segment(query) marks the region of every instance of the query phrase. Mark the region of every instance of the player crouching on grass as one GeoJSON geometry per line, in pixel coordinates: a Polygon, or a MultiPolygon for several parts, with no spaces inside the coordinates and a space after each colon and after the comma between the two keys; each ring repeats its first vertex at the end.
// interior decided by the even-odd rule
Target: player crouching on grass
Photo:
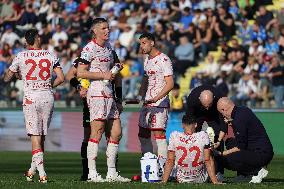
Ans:
{"type": "Polygon", "coordinates": [[[24,91],[23,110],[25,119],[25,123],[28,136],[30,136],[32,144],[32,158],[31,167],[25,174],[27,181],[32,181],[37,170],[39,173],[39,182],[43,183],[47,183],[47,177],[44,168],[44,142],[50,123],[52,115],[54,102],[54,98],[52,89],[64,82],[64,76],[58,59],[55,54],[46,50],[40,49],[41,43],[40,37],[36,29],[30,29],[25,34],[25,39],[28,46],[28,50],[23,51],[17,54],[4,77],[4,81],[7,82],[11,80],[15,74],[23,78],[24,91]],[[56,75],[56,79],[52,82],[52,75],[54,71],[56,75]]]}
{"type": "Polygon", "coordinates": [[[215,174],[215,166],[211,154],[209,138],[206,132],[202,131],[196,133],[195,130],[197,126],[196,120],[187,116],[183,116],[182,121],[182,126],[185,132],[180,132],[176,131],[171,133],[169,141],[167,160],[164,168],[164,172],[162,182],[166,183],[169,178],[176,161],[178,162],[177,169],[177,181],[180,183],[204,183],[208,181],[208,175],[214,185],[219,183],[215,174]]]}

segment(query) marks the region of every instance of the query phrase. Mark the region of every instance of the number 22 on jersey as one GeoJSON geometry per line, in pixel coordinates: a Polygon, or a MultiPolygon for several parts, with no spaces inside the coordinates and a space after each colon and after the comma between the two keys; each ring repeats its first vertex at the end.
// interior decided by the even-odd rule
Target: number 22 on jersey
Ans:
{"type": "Polygon", "coordinates": [[[25,62],[26,65],[31,65],[31,67],[27,73],[26,76],[26,80],[38,80],[38,76],[41,80],[47,81],[46,80],[50,78],[51,74],[50,72],[51,62],[47,59],[40,59],[38,63],[34,60],[32,59],[27,59],[25,62]],[[34,72],[36,68],[40,68],[39,69],[38,75],[34,74],[34,72]]]}
{"type": "Polygon", "coordinates": [[[182,155],[178,161],[178,165],[183,167],[187,167],[189,166],[188,163],[184,163],[185,158],[187,157],[188,153],[193,153],[195,151],[196,153],[194,159],[192,163],[192,167],[196,167],[203,164],[203,162],[198,162],[200,157],[201,152],[199,147],[197,146],[193,146],[188,150],[183,146],[179,146],[178,145],[177,150],[181,150],[183,153],[182,155]]]}

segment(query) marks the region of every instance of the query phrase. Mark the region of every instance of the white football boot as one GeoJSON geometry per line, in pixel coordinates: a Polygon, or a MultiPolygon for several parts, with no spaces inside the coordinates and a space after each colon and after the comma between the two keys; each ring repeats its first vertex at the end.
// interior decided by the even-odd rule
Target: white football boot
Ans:
{"type": "Polygon", "coordinates": [[[263,178],[264,178],[268,175],[268,171],[266,169],[262,168],[258,173],[258,175],[252,177],[251,181],[248,183],[261,183],[263,178]]]}
{"type": "Polygon", "coordinates": [[[88,178],[87,182],[105,182],[105,181],[99,173],[94,173],[96,174],[90,174],[89,173],[88,178]]]}
{"type": "Polygon", "coordinates": [[[106,179],[104,179],[108,182],[130,182],[131,180],[132,179],[125,178],[119,175],[118,172],[113,173],[115,174],[107,174],[106,179]]]}

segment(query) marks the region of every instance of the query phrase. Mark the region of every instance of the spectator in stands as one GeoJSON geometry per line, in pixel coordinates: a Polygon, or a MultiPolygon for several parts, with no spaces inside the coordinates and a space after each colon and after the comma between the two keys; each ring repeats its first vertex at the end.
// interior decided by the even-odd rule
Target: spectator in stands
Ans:
{"type": "Polygon", "coordinates": [[[194,60],[194,49],[193,44],[189,42],[187,36],[183,35],[181,35],[179,39],[179,44],[176,48],[174,54],[174,55],[176,59],[175,63],[173,64],[173,68],[176,73],[184,76],[184,72],[185,73],[187,68],[191,66],[195,65],[194,60]]]}
{"type": "Polygon", "coordinates": [[[283,74],[284,76],[284,71],[283,66],[280,65],[280,61],[278,57],[273,57],[271,61],[271,65],[268,71],[268,77],[271,79],[272,83],[274,97],[276,104],[277,108],[283,108],[283,104],[284,86],[284,79],[283,74]]]}
{"type": "Polygon", "coordinates": [[[8,44],[11,46],[13,46],[16,40],[20,40],[19,36],[14,32],[13,31],[13,27],[10,25],[6,25],[5,27],[5,31],[2,36],[1,39],[1,44],[7,43],[8,44]]]}
{"type": "Polygon", "coordinates": [[[248,20],[246,19],[241,20],[242,24],[237,31],[238,38],[239,37],[242,41],[242,45],[245,46],[249,46],[251,43],[251,34],[252,30],[251,26],[248,25],[248,20]]]}
{"type": "Polygon", "coordinates": [[[269,36],[265,46],[265,51],[267,55],[271,56],[278,53],[279,51],[279,46],[277,42],[275,41],[274,37],[270,36],[269,36]]]}
{"type": "Polygon", "coordinates": [[[207,55],[209,50],[210,50],[214,49],[215,45],[212,40],[212,32],[210,28],[209,29],[206,19],[198,24],[197,35],[197,44],[195,44],[195,48],[199,46],[201,50],[202,55],[203,57],[201,58],[205,58],[207,55]]]}
{"type": "Polygon", "coordinates": [[[266,10],[265,6],[260,6],[259,9],[259,16],[257,16],[256,20],[259,25],[260,26],[264,28],[266,28],[267,24],[269,24],[269,22],[273,20],[273,16],[272,12],[266,10]]]}
{"type": "Polygon", "coordinates": [[[180,90],[180,86],[176,83],[175,83],[171,93],[169,96],[170,100],[170,111],[177,112],[183,112],[181,111],[185,110],[186,101],[186,97],[181,95],[180,90]]]}
{"type": "Polygon", "coordinates": [[[278,40],[279,50],[280,55],[284,58],[284,25],[280,27],[280,36],[278,40]]]}
{"type": "Polygon", "coordinates": [[[221,5],[219,5],[218,8],[218,14],[216,28],[215,26],[215,31],[218,33],[219,37],[222,37],[228,40],[229,39],[235,34],[235,24],[232,15],[226,12],[226,9],[221,5]]]}
{"type": "Polygon", "coordinates": [[[191,15],[190,9],[189,7],[185,7],[182,12],[181,19],[180,17],[180,22],[183,26],[183,29],[187,29],[192,22],[193,18],[192,13],[191,15]]]}
{"type": "Polygon", "coordinates": [[[54,45],[54,47],[57,47],[59,44],[59,40],[62,40],[64,44],[67,44],[68,36],[66,32],[62,30],[62,29],[61,25],[57,25],[56,27],[56,31],[53,35],[52,38],[54,45]]]}
{"type": "Polygon", "coordinates": [[[254,23],[252,27],[253,32],[252,30],[251,35],[251,40],[258,40],[260,42],[264,42],[266,40],[267,36],[266,32],[264,27],[261,26],[256,23],[254,23]]]}
{"type": "Polygon", "coordinates": [[[262,45],[260,45],[258,40],[256,39],[252,41],[250,45],[248,51],[250,56],[251,55],[257,57],[258,55],[263,54],[265,49],[264,48],[262,45]]]}
{"type": "Polygon", "coordinates": [[[128,53],[126,48],[120,44],[121,43],[117,40],[116,42],[115,40],[114,49],[119,59],[122,63],[126,60],[128,53]]]}
{"type": "Polygon", "coordinates": [[[137,84],[141,82],[142,80],[142,72],[141,70],[143,69],[142,66],[137,60],[133,59],[134,60],[127,60],[126,65],[127,63],[130,68],[129,67],[130,75],[128,76],[123,78],[123,92],[125,96],[125,98],[132,99],[137,96],[138,92],[138,88],[137,84]]]}

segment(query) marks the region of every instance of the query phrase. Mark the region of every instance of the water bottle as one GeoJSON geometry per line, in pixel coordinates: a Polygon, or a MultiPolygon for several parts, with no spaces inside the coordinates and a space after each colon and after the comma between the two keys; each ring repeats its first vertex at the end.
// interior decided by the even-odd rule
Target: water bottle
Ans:
{"type": "MultiPolygon", "coordinates": [[[[111,73],[115,75],[119,73],[123,68],[122,64],[118,63],[117,64],[116,63],[110,71],[111,73]]],[[[110,80],[103,80],[103,81],[106,85],[109,81],[110,80]]]]}

